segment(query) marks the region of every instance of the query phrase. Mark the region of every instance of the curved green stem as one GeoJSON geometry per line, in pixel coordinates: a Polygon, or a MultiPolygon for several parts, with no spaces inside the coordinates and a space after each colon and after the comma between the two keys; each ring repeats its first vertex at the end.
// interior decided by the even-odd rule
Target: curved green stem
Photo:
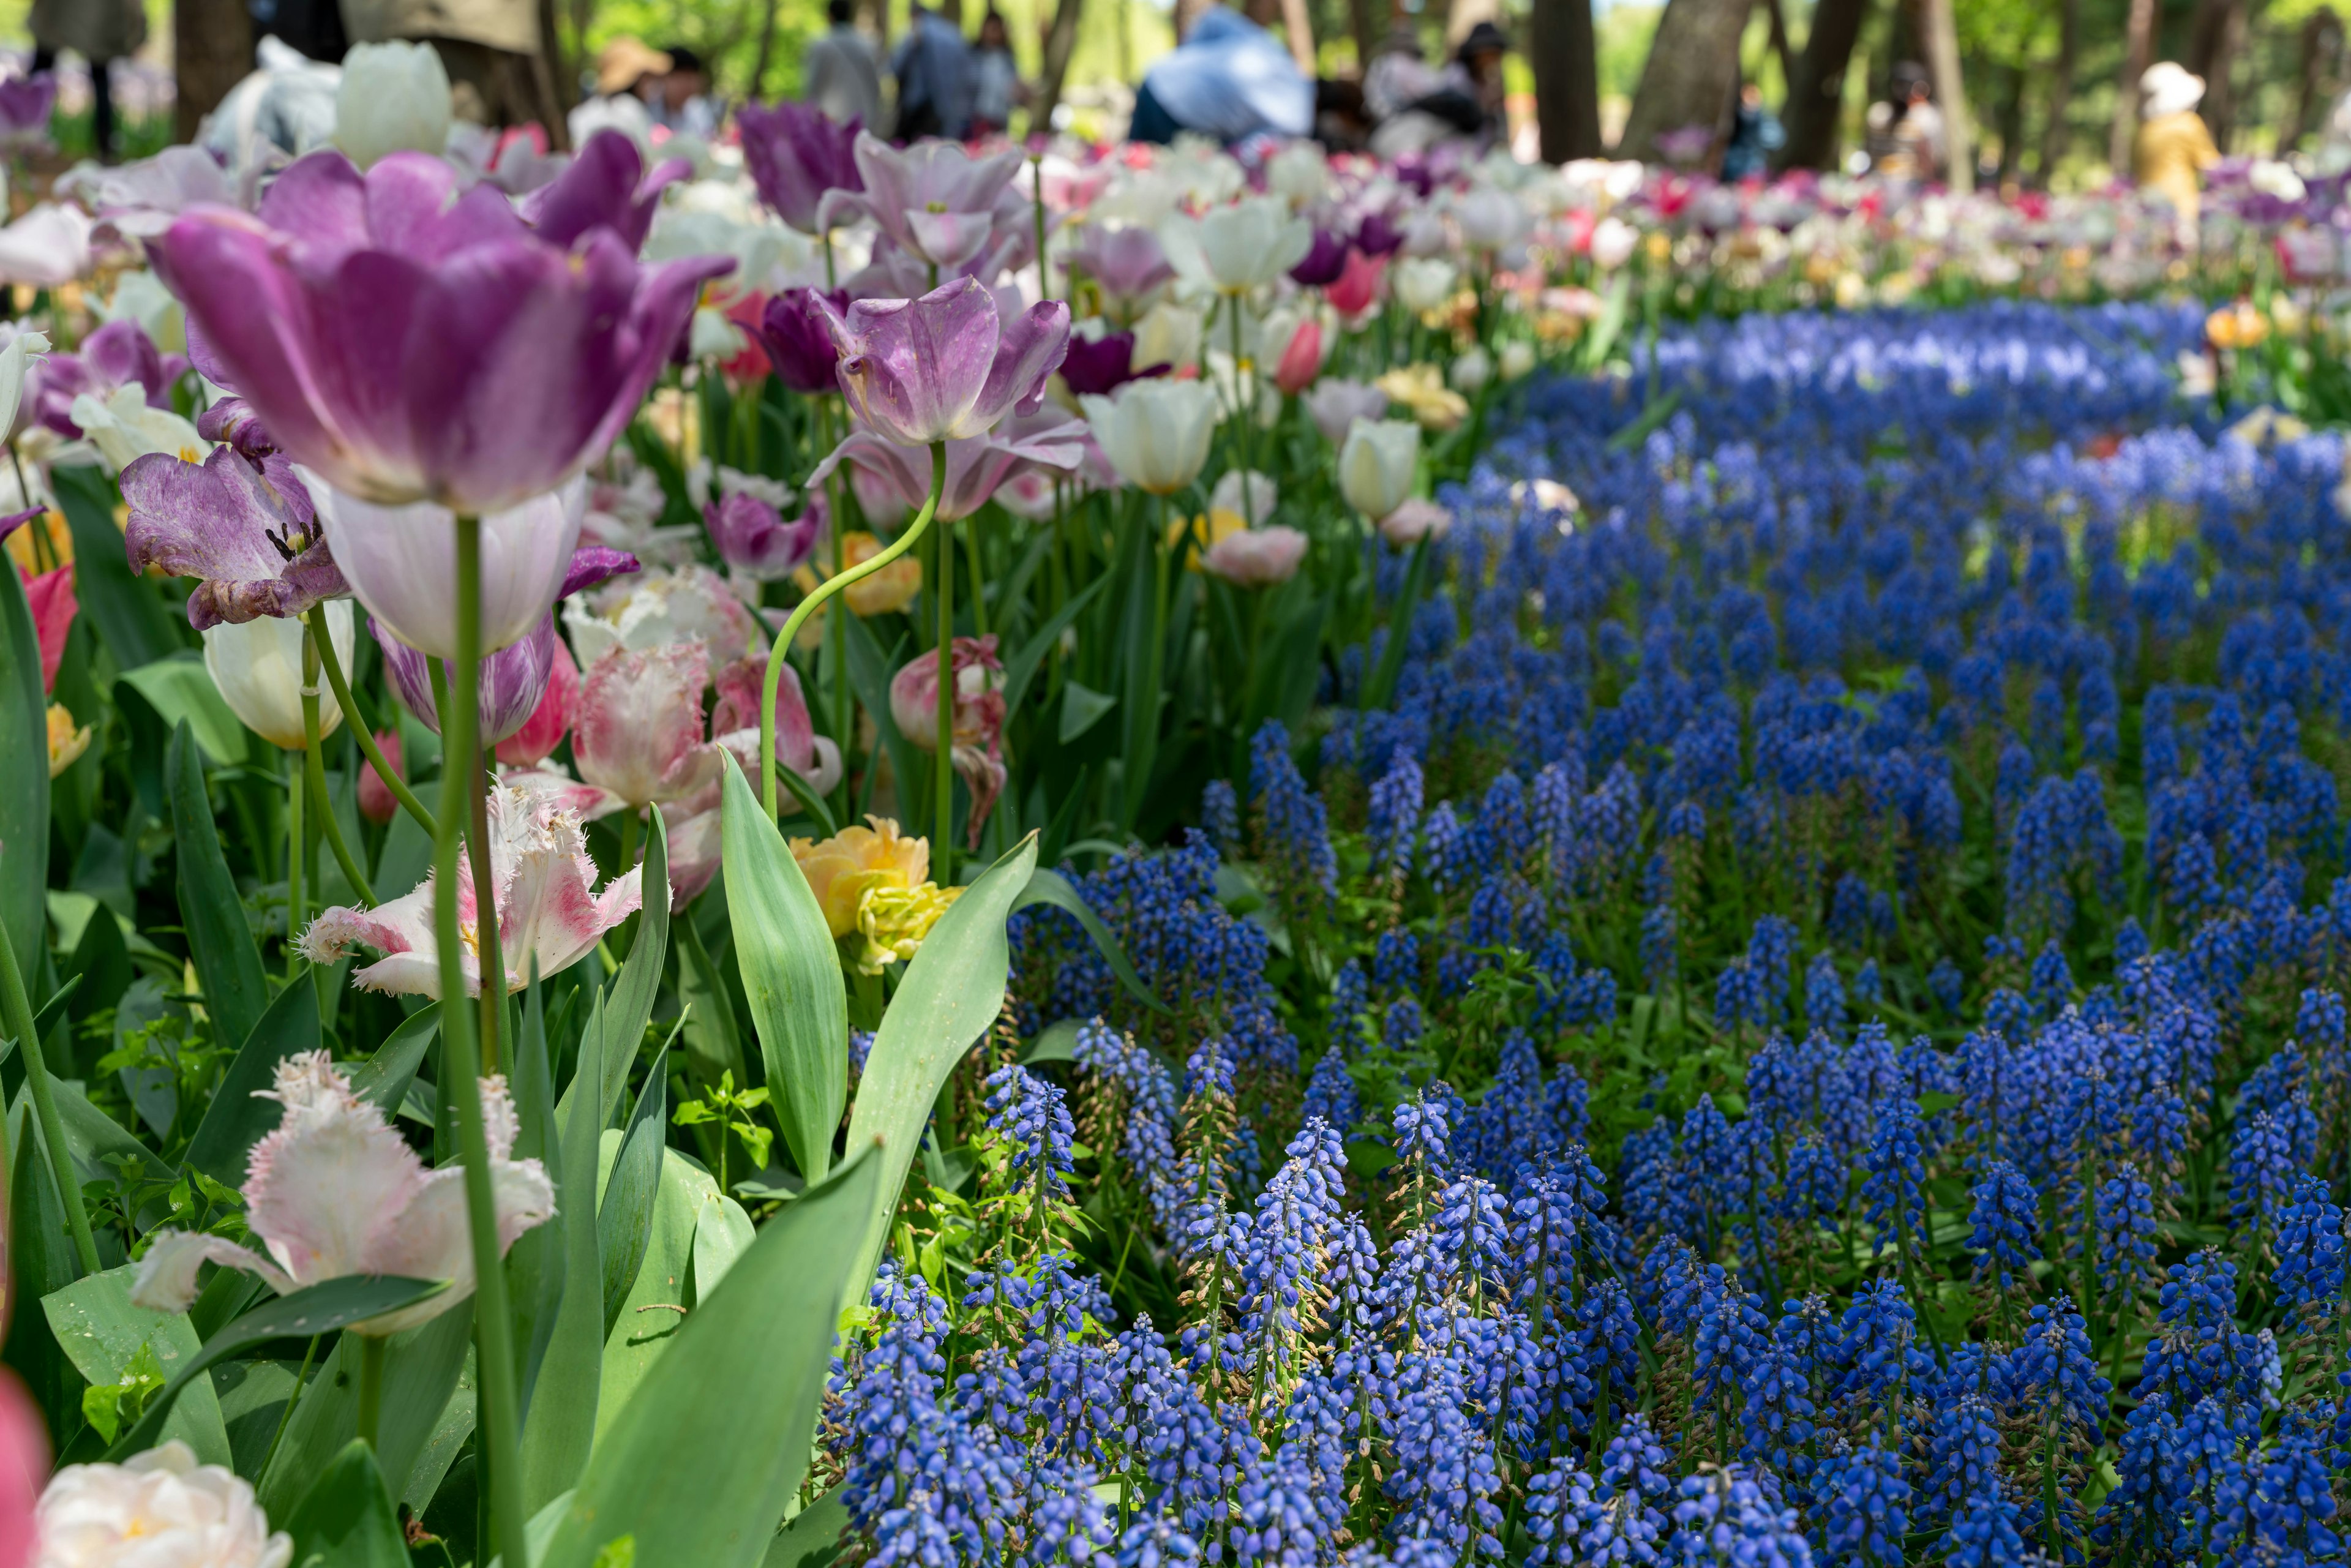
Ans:
{"type": "Polygon", "coordinates": [[[311,608],[306,618],[329,685],[361,751],[394,799],[431,838],[438,835],[434,815],[425,809],[398,772],[389,763],[359,711],[329,632],[323,605],[311,608]]]}
{"type": "Polygon", "coordinates": [[[0,1022],[18,1041],[40,1134],[47,1150],[83,1275],[99,1273],[99,1264],[79,1184],[73,1166],[35,1019],[13,945],[5,929],[0,929],[0,1022]]]}
{"type": "Polygon", "coordinates": [[[944,883],[948,876],[952,840],[955,773],[952,760],[956,675],[953,662],[954,543],[951,531],[942,531],[936,542],[937,569],[935,598],[936,606],[935,726],[935,733],[934,812],[935,832],[931,847],[933,878],[944,883]]]}
{"type": "Polygon", "coordinates": [[[304,881],[305,799],[307,792],[307,762],[313,741],[306,737],[305,757],[288,759],[287,800],[287,877],[286,953],[287,972],[289,981],[299,975],[304,962],[297,946],[306,899],[304,881]]]}
{"type": "MultiPolygon", "coordinates": [[[[305,770],[311,797],[310,804],[339,865],[350,886],[369,905],[377,903],[371,885],[348,847],[333,811],[325,779],[321,747],[320,699],[318,685],[320,660],[318,633],[306,622],[302,700],[305,727],[305,770]]],[[[346,711],[346,718],[357,728],[360,722],[346,711]]]]}
{"type": "MultiPolygon", "coordinates": [[[[476,1287],[475,1316],[481,1446],[487,1466],[494,1540],[509,1564],[528,1562],[520,1481],[512,1322],[497,1230],[476,1050],[476,1013],[461,1005],[443,1010],[443,1066],[456,1122],[476,1287]]],[[[455,518],[458,645],[449,698],[443,706],[443,778],[434,864],[436,953],[444,991],[462,986],[464,943],[458,907],[460,827],[468,820],[467,795],[482,790],[477,746],[480,601],[480,529],[478,517],[462,514],[455,518]]],[[[495,926],[495,904],[487,904],[486,924],[495,926]]],[[[486,845],[477,847],[476,859],[486,862],[486,845]]]]}
{"type": "Polygon", "coordinates": [[[893,543],[855,567],[838,573],[808,594],[789,616],[772,646],[764,679],[760,720],[760,785],[762,806],[772,820],[778,815],[774,716],[783,661],[799,631],[814,610],[829,599],[883,568],[907,552],[927,532],[944,490],[946,463],[946,442],[932,443],[934,474],[930,494],[910,527],[893,543]]]}
{"type": "Polygon", "coordinates": [[[360,1335],[360,1363],[356,1425],[358,1437],[374,1449],[378,1447],[383,1387],[383,1375],[388,1342],[382,1335],[360,1335]]]}

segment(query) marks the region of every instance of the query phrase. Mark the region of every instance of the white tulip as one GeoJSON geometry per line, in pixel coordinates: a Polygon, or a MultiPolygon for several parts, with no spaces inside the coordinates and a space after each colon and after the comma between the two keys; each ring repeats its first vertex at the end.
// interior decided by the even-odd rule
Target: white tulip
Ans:
{"type": "Polygon", "coordinates": [[[1261,526],[1276,508],[1279,489],[1271,476],[1251,470],[1231,470],[1221,476],[1211,493],[1210,511],[1222,510],[1241,517],[1252,529],[1261,526]]]}
{"type": "Polygon", "coordinates": [[[1311,141],[1300,140],[1287,144],[1265,164],[1267,191],[1288,201],[1296,209],[1322,201],[1330,190],[1331,178],[1328,160],[1320,147],[1311,141]]]}
{"type": "Polygon", "coordinates": [[[1614,271],[1630,258],[1638,242],[1637,231],[1622,220],[1610,215],[1602,219],[1594,227],[1591,239],[1591,255],[1595,266],[1604,271],[1614,271]]]}
{"type": "Polygon", "coordinates": [[[363,170],[392,152],[407,150],[440,155],[445,148],[453,116],[452,87],[436,48],[425,42],[388,41],[353,46],[345,57],[337,98],[333,143],[363,170]]]}
{"type": "Polygon", "coordinates": [[[1466,246],[1473,251],[1490,252],[1501,250],[1518,243],[1531,227],[1531,217],[1517,198],[1490,186],[1479,186],[1454,198],[1447,205],[1466,246]]]}
{"type": "Polygon", "coordinates": [[[1398,302],[1412,313],[1424,314],[1439,308],[1451,299],[1458,272],[1451,262],[1437,257],[1413,257],[1396,262],[1389,271],[1390,286],[1398,302]]]}
{"type": "Polygon", "coordinates": [[[46,335],[37,331],[16,330],[0,351],[0,435],[13,429],[21,402],[23,385],[32,360],[49,351],[51,346],[46,335]]]}
{"type": "Polygon", "coordinates": [[[137,321],[159,349],[167,354],[185,351],[185,322],[183,308],[151,269],[124,272],[117,281],[112,298],[97,312],[109,321],[126,319],[137,321]]]}
{"type": "Polygon", "coordinates": [[[1537,361],[1533,346],[1523,340],[1511,340],[1503,345],[1499,355],[1499,369],[1505,382],[1513,382],[1522,378],[1532,371],[1537,361]]]}
{"type": "Polygon", "coordinates": [[[1201,312],[1164,299],[1155,304],[1134,323],[1134,348],[1130,368],[1137,372],[1161,364],[1176,370],[1196,369],[1200,361],[1206,324],[1201,312]]]}
{"type": "Polygon", "coordinates": [[[1482,345],[1473,345],[1452,361],[1447,378],[1453,387],[1466,395],[1474,396],[1493,378],[1494,363],[1492,357],[1482,345]]]}
{"type": "Polygon", "coordinates": [[[1409,497],[1416,476],[1421,439],[1420,426],[1413,421],[1359,420],[1352,426],[1338,456],[1338,476],[1342,495],[1349,504],[1374,522],[1395,511],[1409,497]]]}
{"type": "Polygon", "coordinates": [[[1280,196],[1250,197],[1210,211],[1198,217],[1173,215],[1161,225],[1161,237],[1169,256],[1179,270],[1204,279],[1226,295],[1245,294],[1277,280],[1302,260],[1311,246],[1313,231],[1310,222],[1291,214],[1288,202],[1280,196]]]}
{"type": "Polygon", "coordinates": [[[1202,382],[1159,378],[1128,382],[1113,397],[1088,395],[1080,399],[1097,442],[1121,476],[1139,487],[1155,495],[1168,496],[1193,483],[1204,466],[1221,412],[1217,391],[1202,382]]]}
{"type": "MultiPolygon", "coordinates": [[[[242,623],[219,623],[204,632],[205,665],[226,705],[247,727],[281,749],[300,750],[304,744],[301,621],[265,616],[242,623]]],[[[351,601],[338,599],[325,604],[332,644],[344,668],[352,667],[354,621],[351,601]]],[[[319,683],[319,730],[322,737],[334,731],[343,716],[324,681],[319,683]]]]}
{"type": "Polygon", "coordinates": [[[114,1568],[126,1563],[146,1568],[286,1568],[292,1559],[294,1542],[286,1531],[272,1532],[251,1484],[220,1465],[200,1465],[186,1444],[175,1439],[120,1464],[68,1465],[50,1479],[35,1510],[39,1568],[114,1568]]]}
{"type": "Polygon", "coordinates": [[[111,467],[119,471],[140,457],[153,453],[167,453],[191,463],[200,462],[213,445],[199,434],[193,424],[171,410],[150,407],[143,387],[135,382],[116,389],[104,403],[87,392],[74,398],[69,416],[111,467]]]}

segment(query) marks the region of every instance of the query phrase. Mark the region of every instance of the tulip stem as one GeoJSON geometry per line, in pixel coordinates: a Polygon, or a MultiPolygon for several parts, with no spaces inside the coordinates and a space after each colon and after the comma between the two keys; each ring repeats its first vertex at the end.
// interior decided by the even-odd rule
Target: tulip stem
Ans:
{"type": "Polygon", "coordinates": [[[1242,332],[1242,295],[1228,296],[1234,369],[1234,388],[1238,416],[1237,439],[1240,459],[1240,485],[1244,523],[1254,528],[1256,521],[1253,501],[1250,468],[1252,458],[1252,424],[1256,402],[1253,369],[1244,358],[1242,332]],[[1246,388],[1242,378],[1246,370],[1249,379],[1246,388]]]}
{"type": "Polygon", "coordinates": [[[438,831],[434,816],[422,804],[395,768],[391,766],[356,706],[329,631],[323,606],[313,606],[306,619],[331,690],[352,729],[360,750],[393,798],[429,835],[437,840],[438,831]]]}
{"type": "Polygon", "coordinates": [[[376,1334],[359,1334],[360,1359],[356,1435],[372,1450],[378,1448],[382,1394],[383,1375],[388,1342],[383,1336],[376,1334]]]}
{"type": "MultiPolygon", "coordinates": [[[[473,1009],[449,1005],[443,1012],[443,1069],[456,1122],[475,1279],[475,1325],[481,1448],[487,1464],[494,1542],[508,1565],[528,1563],[520,1481],[512,1324],[497,1229],[473,1009]]],[[[480,528],[478,516],[462,513],[455,517],[457,654],[451,670],[454,689],[443,715],[443,769],[434,863],[436,949],[441,989],[447,1001],[462,988],[464,941],[459,912],[459,843],[469,796],[482,794],[478,763],[480,628],[480,528]]],[[[484,897],[478,928],[495,944],[496,906],[484,897]]],[[[489,862],[486,835],[480,836],[474,859],[482,867],[489,862]]],[[[499,998],[486,971],[482,996],[494,1007],[499,998]]],[[[494,945],[485,952],[485,966],[495,962],[494,945]]]]}
{"type": "Polygon", "coordinates": [[[80,1183],[77,1178],[23,977],[9,936],[0,927],[0,1020],[17,1040],[41,1136],[47,1150],[83,1275],[99,1273],[99,1262],[84,1203],[80,1183]]]}
{"type": "Polygon", "coordinates": [[[964,520],[967,552],[972,575],[972,608],[976,635],[985,637],[988,631],[984,595],[985,574],[982,545],[978,531],[978,519],[976,516],[964,520]]]}
{"type": "Polygon", "coordinates": [[[947,447],[944,440],[932,444],[934,474],[930,494],[910,527],[888,546],[856,566],[839,572],[806,595],[789,618],[771,648],[764,682],[760,717],[760,786],[763,810],[774,820],[778,812],[775,749],[775,712],[784,655],[810,615],[827,600],[892,563],[914,547],[928,530],[945,488],[947,447]]]}
{"type": "Polygon", "coordinates": [[[948,886],[953,822],[953,728],[956,678],[953,657],[954,542],[951,526],[937,535],[935,706],[934,800],[935,834],[932,846],[934,881],[948,886]]]}
{"type": "MultiPolygon", "coordinates": [[[[828,643],[827,673],[831,688],[832,734],[839,749],[841,771],[834,810],[836,820],[846,824],[851,819],[850,766],[854,738],[854,712],[848,672],[848,622],[844,614],[829,615],[825,627],[828,643]]],[[[826,479],[831,574],[838,577],[846,565],[844,517],[841,506],[841,475],[838,469],[826,479]]],[[[833,446],[833,404],[830,396],[820,396],[815,402],[821,442],[829,452],[833,446]]],[[[832,287],[831,269],[831,231],[827,230],[828,287],[832,287]]]]}
{"type": "Polygon", "coordinates": [[[305,758],[288,758],[287,800],[287,880],[286,945],[285,956],[289,982],[300,975],[303,960],[297,946],[305,900],[303,848],[305,834],[304,807],[307,791],[307,755],[310,741],[306,735],[305,758]]]}

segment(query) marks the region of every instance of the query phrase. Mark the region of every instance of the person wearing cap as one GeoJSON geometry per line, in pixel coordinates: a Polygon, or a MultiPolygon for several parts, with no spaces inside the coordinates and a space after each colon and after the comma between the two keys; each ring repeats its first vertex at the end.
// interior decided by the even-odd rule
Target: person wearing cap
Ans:
{"type": "Polygon", "coordinates": [[[2205,91],[2205,81],[2175,62],[2162,61],[2149,67],[2141,78],[2142,114],[2134,146],[2134,175],[2138,185],[2161,196],[2174,209],[2181,245],[2194,246],[2199,214],[2201,172],[2220,161],[2219,152],[2196,109],[2205,91]]]}
{"type": "Polygon", "coordinates": [[[672,57],[633,37],[623,35],[608,41],[597,57],[595,84],[597,95],[606,98],[630,96],[643,100],[651,84],[658,83],[671,74],[672,57]]]}

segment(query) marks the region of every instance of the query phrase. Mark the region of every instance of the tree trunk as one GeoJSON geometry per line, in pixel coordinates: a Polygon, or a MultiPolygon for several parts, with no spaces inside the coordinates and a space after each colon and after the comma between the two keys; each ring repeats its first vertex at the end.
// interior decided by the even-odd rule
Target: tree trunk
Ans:
{"type": "Polygon", "coordinates": [[[2079,42],[2079,0],[2059,0],[2059,52],[2052,72],[2046,116],[2035,172],[2036,183],[2044,189],[2049,187],[2066,147],[2069,131],[2067,120],[2079,42]]]}
{"type": "Polygon", "coordinates": [[[1996,186],[2005,186],[2021,170],[2025,88],[2025,71],[2022,66],[2011,64],[2001,68],[2003,91],[1997,113],[1997,130],[2001,139],[2001,150],[1997,165],[1996,186]]]}
{"type": "Polygon", "coordinates": [[[578,73],[562,47],[555,0],[536,0],[540,45],[533,58],[533,82],[545,109],[541,120],[551,148],[558,151],[569,151],[568,112],[577,99],[578,73]]]}
{"type": "Polygon", "coordinates": [[[2125,33],[2125,52],[2109,146],[2109,163],[2116,178],[2132,178],[2133,149],[2137,127],[2141,97],[2139,81],[2151,62],[2156,10],[2155,0],[2129,0],[2125,33]]]}
{"type": "Polygon", "coordinates": [[[1311,80],[1319,76],[1311,21],[1308,12],[1307,0],[1280,0],[1280,11],[1285,39],[1293,60],[1301,73],[1311,80]]]}
{"type": "Polygon", "coordinates": [[[2333,12],[2323,9],[2313,13],[2304,26],[2301,41],[2301,74],[2294,111],[2275,150],[2281,157],[2295,150],[2306,135],[2324,121],[2343,49],[2344,37],[2341,22],[2333,12]]]}
{"type": "Polygon", "coordinates": [[[1806,45],[1789,78],[1790,87],[1782,110],[1788,136],[1780,159],[1782,167],[1825,170],[1834,165],[1845,77],[1871,0],[1817,0],[1806,45]]]}
{"type": "Polygon", "coordinates": [[[2188,68],[2206,80],[2206,94],[2199,109],[2217,146],[2226,152],[2233,128],[2234,112],[2232,70],[2244,37],[2246,15],[2245,0],[2199,0],[2190,33],[2188,68]]]}
{"type": "Polygon", "coordinates": [[[1719,136],[1737,92],[1740,65],[1738,47],[1753,0],[1667,0],[1616,149],[1617,156],[1650,160],[1658,156],[1655,139],[1661,134],[1699,126],[1719,136]]]}
{"type": "Polygon", "coordinates": [[[184,142],[194,140],[201,121],[253,68],[255,44],[250,16],[244,0],[180,0],[172,6],[175,71],[174,140],[184,142]]]}
{"type": "Polygon", "coordinates": [[[1763,0],[1767,14],[1770,44],[1780,64],[1783,84],[1793,80],[1793,60],[1786,23],[1782,0],[1763,0]]]}
{"type": "Polygon", "coordinates": [[[1944,182],[1953,193],[1964,195],[1973,191],[1975,170],[1973,137],[1960,67],[1952,0],[1920,0],[1921,23],[1937,105],[1944,120],[1944,182]]]}
{"type": "MultiPolygon", "coordinates": [[[[1530,22],[1530,57],[1536,82],[1537,110],[1541,157],[1548,162],[1560,165],[1573,159],[1597,157],[1604,152],[1599,125],[1595,39],[1591,0],[1533,0],[1530,22]]],[[[1370,0],[1356,0],[1360,41],[1370,10],[1370,0]]]]}
{"type": "Polygon", "coordinates": [[[1033,131],[1050,131],[1054,112],[1059,104],[1080,28],[1083,0],[1059,0],[1045,35],[1040,75],[1030,122],[1033,131]]]}

